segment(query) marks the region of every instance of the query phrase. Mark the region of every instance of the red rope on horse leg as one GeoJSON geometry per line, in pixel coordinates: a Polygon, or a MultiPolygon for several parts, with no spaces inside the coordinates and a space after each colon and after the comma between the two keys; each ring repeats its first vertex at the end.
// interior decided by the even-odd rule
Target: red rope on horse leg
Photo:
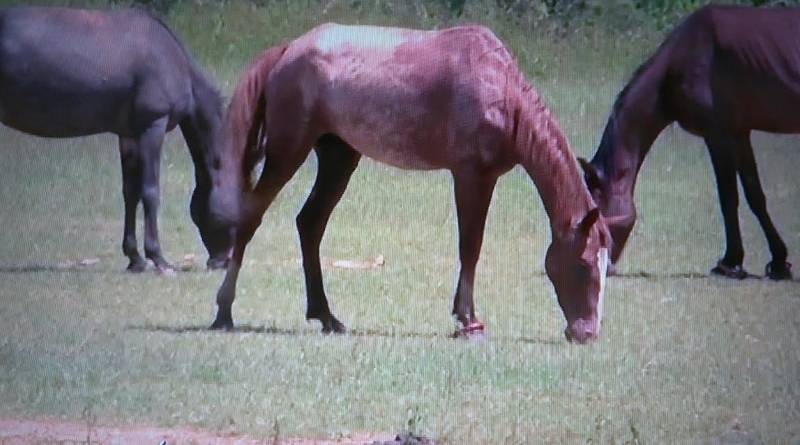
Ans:
{"type": "Polygon", "coordinates": [[[458,330],[454,333],[453,338],[466,337],[470,337],[471,334],[481,334],[484,332],[485,328],[482,322],[476,320],[458,330]]]}

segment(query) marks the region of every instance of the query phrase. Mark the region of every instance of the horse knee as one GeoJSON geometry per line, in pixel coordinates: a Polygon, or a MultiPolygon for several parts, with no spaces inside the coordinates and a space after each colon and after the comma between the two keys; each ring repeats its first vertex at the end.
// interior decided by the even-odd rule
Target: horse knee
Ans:
{"type": "Polygon", "coordinates": [[[318,215],[314,212],[305,208],[300,211],[295,220],[298,233],[302,242],[310,240],[309,236],[313,236],[318,230],[319,223],[317,223],[318,215]]]}
{"type": "Polygon", "coordinates": [[[251,214],[255,213],[254,206],[241,201],[238,191],[233,192],[217,187],[211,189],[205,202],[199,197],[197,202],[193,200],[192,205],[197,204],[198,213],[201,215],[205,213],[208,219],[209,224],[216,227],[225,228],[233,227],[240,222],[246,223],[251,214]]]}
{"type": "Polygon", "coordinates": [[[156,185],[145,185],[142,190],[142,200],[144,205],[152,208],[159,206],[160,196],[159,187],[156,185]]]}

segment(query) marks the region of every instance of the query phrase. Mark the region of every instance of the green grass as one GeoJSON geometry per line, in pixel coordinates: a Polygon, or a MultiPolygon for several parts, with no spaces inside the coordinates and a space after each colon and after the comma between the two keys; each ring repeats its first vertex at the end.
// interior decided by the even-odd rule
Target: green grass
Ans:
{"type": "MultiPolygon", "coordinates": [[[[312,183],[316,159],[311,158],[273,204],[246,255],[233,315],[243,330],[229,334],[205,332],[214,315],[214,295],[223,275],[195,270],[168,280],[151,274],[128,276],[121,251],[122,213],[120,170],[115,138],[106,136],[69,140],[39,140],[2,127],[0,204],[0,416],[78,418],[96,414],[100,423],[189,425],[271,439],[277,429],[281,436],[334,437],[356,431],[395,432],[410,426],[445,443],[622,443],[638,436],[646,443],[693,443],[715,437],[737,422],[767,443],[788,443],[800,435],[800,288],[798,284],[682,277],[687,274],[705,274],[723,251],[723,233],[711,168],[701,141],[673,128],[662,134],[644,166],[636,193],[640,218],[621,264],[622,272],[653,274],[647,278],[610,279],[602,339],[588,348],[571,346],[562,339],[563,318],[541,267],[549,236],[546,218],[532,184],[518,168],[501,179],[492,204],[476,285],[478,309],[489,330],[488,342],[471,343],[447,339],[453,327],[449,314],[457,267],[455,222],[450,177],[445,173],[412,173],[363,161],[330,223],[321,255],[356,260],[384,254],[386,266],[372,271],[325,270],[326,286],[336,314],[355,332],[344,336],[324,336],[303,320],[305,300],[294,217],[312,183]],[[101,263],[87,268],[54,269],[57,264],[97,256],[101,263]]],[[[653,46],[652,42],[592,41],[577,36],[562,42],[533,37],[488,18],[520,55],[522,66],[555,112],[579,155],[592,155],[610,106],[625,77],[653,46]]],[[[170,21],[227,93],[250,54],[323,20],[432,25],[424,18],[345,9],[304,14],[294,2],[274,2],[265,10],[234,2],[218,4],[191,2],[171,11],[170,21]],[[215,32],[212,24],[221,16],[226,24],[215,32]]],[[[800,214],[796,210],[800,156],[797,137],[758,135],[753,138],[771,213],[789,248],[792,262],[800,265],[800,214]]],[[[174,133],[167,140],[163,162],[161,237],[166,256],[175,262],[191,252],[204,261],[205,254],[187,212],[193,173],[183,141],[174,133]]],[[[770,257],[760,229],[743,202],[741,211],[747,268],[759,273],[770,257]]]]}

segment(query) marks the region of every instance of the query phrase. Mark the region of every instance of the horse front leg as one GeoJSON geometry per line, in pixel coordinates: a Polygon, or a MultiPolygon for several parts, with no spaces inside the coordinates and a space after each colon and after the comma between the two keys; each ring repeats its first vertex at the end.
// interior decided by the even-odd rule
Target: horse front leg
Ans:
{"type": "MultiPolygon", "coordinates": [[[[310,148],[304,150],[298,149],[281,152],[286,157],[266,156],[264,168],[254,191],[246,191],[242,197],[241,213],[237,227],[233,234],[234,243],[233,252],[227,266],[225,278],[217,293],[216,300],[218,309],[215,320],[209,328],[213,330],[221,329],[230,330],[234,327],[232,316],[232,305],[235,299],[235,289],[245,250],[247,245],[260,225],[264,214],[282,188],[291,178],[302,163],[310,148]]],[[[279,144],[282,148],[287,145],[279,144]]]]}
{"type": "Polygon", "coordinates": [[[214,321],[210,327],[211,330],[231,330],[234,326],[232,315],[232,305],[235,299],[235,291],[239,273],[243,260],[243,256],[247,245],[260,225],[264,213],[273,199],[266,202],[255,196],[246,195],[243,201],[241,221],[237,228],[232,229],[233,233],[234,245],[231,257],[228,261],[225,277],[216,295],[217,313],[214,321]]]}
{"type": "Polygon", "coordinates": [[[136,235],[136,216],[137,208],[142,196],[142,183],[141,158],[134,140],[127,138],[119,137],[119,145],[122,173],[124,208],[124,229],[122,247],[123,252],[129,259],[128,271],[136,273],[144,271],[146,267],[146,262],[139,253],[136,235]]]}
{"type": "Polygon", "coordinates": [[[216,295],[217,313],[214,321],[209,329],[214,330],[229,330],[233,329],[234,325],[232,317],[232,305],[234,301],[236,284],[241,266],[245,249],[247,244],[250,240],[255,232],[255,228],[242,227],[238,230],[233,230],[234,247],[231,257],[228,261],[225,277],[216,295]]]}
{"type": "Polygon", "coordinates": [[[743,279],[749,275],[742,266],[744,256],[738,216],[738,206],[739,202],[736,178],[736,162],[733,151],[736,147],[728,137],[713,137],[706,140],[716,178],[718,194],[725,228],[726,242],[726,250],[723,257],[711,271],[711,273],[731,278],[743,279]]]}
{"type": "Polygon", "coordinates": [[[165,134],[168,119],[166,116],[157,120],[139,136],[137,145],[141,153],[143,178],[142,197],[144,213],[145,238],[144,242],[145,256],[153,262],[158,272],[167,275],[174,275],[174,268],[164,259],[160,245],[157,220],[160,202],[160,168],[162,145],[165,134]]]}
{"type": "Polygon", "coordinates": [[[772,261],[765,266],[765,275],[774,280],[792,279],[791,264],[787,262],[787,249],[772,221],[767,210],[766,198],[763,192],[749,136],[740,141],[736,151],[739,173],[746,199],[752,211],[757,218],[767,239],[772,257],[772,261]]]}
{"type": "Polygon", "coordinates": [[[493,176],[484,176],[472,171],[453,172],[454,187],[458,221],[460,270],[452,312],[461,327],[456,333],[456,336],[468,336],[472,334],[481,334],[485,327],[476,316],[473,292],[475,270],[479,257],[487,214],[497,177],[493,176]]]}
{"type": "Polygon", "coordinates": [[[317,319],[322,323],[322,331],[326,333],[332,332],[341,333],[345,332],[347,328],[331,313],[324,289],[319,254],[319,249],[330,215],[344,193],[350,178],[357,166],[361,155],[340,139],[334,136],[325,136],[319,141],[315,150],[317,154],[318,168],[316,181],[302,209],[297,216],[296,223],[300,240],[307,297],[306,320],[317,319]]]}

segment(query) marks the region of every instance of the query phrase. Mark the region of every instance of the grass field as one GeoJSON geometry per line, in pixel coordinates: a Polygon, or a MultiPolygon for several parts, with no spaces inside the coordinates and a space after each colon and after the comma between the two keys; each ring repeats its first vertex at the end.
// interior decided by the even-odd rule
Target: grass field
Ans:
{"type": "MultiPolygon", "coordinates": [[[[197,266],[170,279],[150,273],[135,276],[123,273],[121,178],[115,137],[103,136],[70,140],[39,140],[2,127],[0,139],[0,417],[86,419],[116,425],[194,426],[271,440],[277,437],[337,438],[355,432],[395,432],[409,428],[445,443],[705,443],[736,426],[753,438],[771,444],[798,443],[800,433],[800,283],[753,279],[737,282],[705,276],[723,250],[724,239],[710,162],[701,141],[673,127],[661,136],[644,166],[636,193],[640,218],[619,269],[627,276],[610,279],[601,341],[587,347],[570,346],[562,337],[563,319],[542,266],[549,235],[546,218],[534,187],[520,169],[503,176],[494,195],[476,283],[477,307],[489,330],[488,341],[473,343],[448,339],[453,327],[449,314],[457,267],[455,221],[450,176],[446,173],[413,173],[363,160],[329,226],[321,254],[326,258],[359,260],[384,255],[385,266],[371,270],[325,269],[326,287],[336,314],[354,332],[343,336],[324,336],[303,319],[305,299],[294,218],[311,186],[316,165],[313,155],[273,204],[246,255],[233,314],[241,329],[231,334],[205,331],[214,314],[214,295],[223,276],[197,266]],[[100,259],[93,266],[72,265],[84,258],[100,259]]],[[[613,98],[628,74],[654,45],[653,41],[534,40],[513,27],[499,28],[569,136],[576,154],[592,156],[613,98]]],[[[321,21],[407,23],[413,19],[335,8],[309,17],[293,1],[269,11],[234,2],[219,6],[192,2],[170,12],[170,21],[227,93],[250,54],[321,21]]],[[[798,211],[800,138],[757,134],[753,139],[771,213],[790,250],[790,262],[800,265],[800,215],[798,211]]],[[[202,265],[206,257],[187,210],[193,175],[186,148],[176,132],[167,139],[163,163],[161,238],[165,253],[174,263],[193,253],[202,265]]],[[[744,203],[741,210],[747,269],[759,274],[770,257],[760,229],[744,203]]]]}

